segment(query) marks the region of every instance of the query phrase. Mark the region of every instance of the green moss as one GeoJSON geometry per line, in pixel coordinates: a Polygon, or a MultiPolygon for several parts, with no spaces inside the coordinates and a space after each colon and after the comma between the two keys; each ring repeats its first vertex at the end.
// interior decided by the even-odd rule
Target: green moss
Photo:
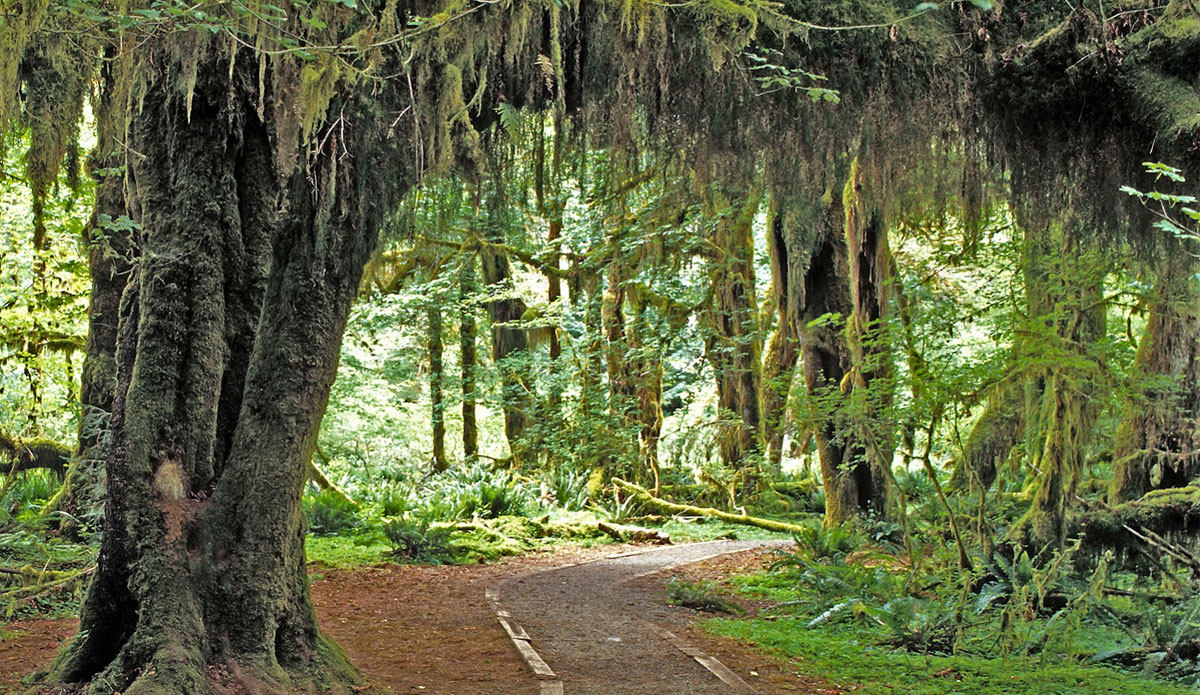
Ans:
{"type": "Polygon", "coordinates": [[[856,629],[808,629],[802,621],[786,619],[774,620],[713,619],[703,624],[704,629],[715,634],[747,641],[785,657],[800,660],[797,666],[804,674],[823,678],[866,695],[900,694],[913,695],[944,695],[966,693],[974,695],[1015,695],[1029,693],[1044,695],[1088,695],[1137,693],[1141,695],[1184,695],[1193,691],[1187,688],[1138,678],[1101,667],[1085,667],[1071,663],[1044,664],[1035,659],[1010,657],[993,659],[918,655],[875,646],[856,629]]]}
{"type": "Polygon", "coordinates": [[[698,542],[719,539],[758,540],[787,539],[791,537],[786,534],[778,533],[755,527],[728,523],[709,519],[685,520],[678,518],[671,518],[661,526],[661,530],[667,533],[673,542],[698,542]]]}
{"type": "Polygon", "coordinates": [[[344,536],[308,536],[305,545],[307,561],[311,564],[323,565],[340,569],[381,564],[391,561],[391,547],[380,532],[366,535],[344,536]]]}
{"type": "Polygon", "coordinates": [[[1132,115],[1142,121],[1167,143],[1178,138],[1182,146],[1189,147],[1200,141],[1200,95],[1193,84],[1162,71],[1146,67],[1138,67],[1130,70],[1123,80],[1128,92],[1132,115]]]}

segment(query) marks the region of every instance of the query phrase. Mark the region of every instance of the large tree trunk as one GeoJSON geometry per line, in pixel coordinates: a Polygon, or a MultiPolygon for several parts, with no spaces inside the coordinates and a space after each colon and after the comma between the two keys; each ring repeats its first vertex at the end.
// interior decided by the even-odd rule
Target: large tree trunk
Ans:
{"type": "Polygon", "coordinates": [[[490,292],[502,296],[487,303],[492,325],[492,358],[501,372],[502,396],[506,438],[509,444],[513,464],[519,466],[525,463],[526,453],[525,431],[529,423],[530,386],[525,369],[516,362],[528,348],[528,337],[525,328],[514,324],[520,321],[527,307],[521,299],[512,296],[512,280],[509,260],[505,252],[492,246],[484,246],[480,253],[484,280],[490,292]]]}
{"type": "Polygon", "coordinates": [[[854,284],[886,277],[886,268],[854,269],[850,266],[878,258],[882,230],[854,232],[854,253],[849,249],[847,227],[861,216],[846,211],[843,200],[847,187],[833,186],[826,195],[827,204],[815,213],[809,223],[817,226],[815,253],[796,243],[807,235],[801,228],[789,234],[790,262],[803,270],[803,289],[790,310],[799,314],[794,324],[799,328],[807,393],[815,422],[815,439],[826,498],[825,525],[837,526],[870,510],[883,517],[890,513],[893,492],[888,473],[882,466],[891,464],[870,423],[861,422],[862,414],[849,407],[854,389],[870,389],[871,372],[866,366],[862,330],[871,317],[882,315],[883,291],[864,289],[854,284]],[[847,332],[857,332],[854,341],[847,339],[847,332]],[[852,322],[847,328],[836,317],[852,322]],[[873,309],[867,297],[877,298],[873,309]]]}
{"type": "Polygon", "coordinates": [[[753,223],[761,201],[761,191],[755,190],[732,204],[715,191],[708,207],[719,215],[713,240],[717,255],[710,267],[712,299],[708,316],[710,331],[705,352],[717,378],[719,417],[722,423],[717,437],[722,462],[733,471],[741,473],[746,489],[753,490],[758,486],[757,456],[763,452],[758,438],[761,418],[760,392],[762,339],[758,329],[754,264],[753,223]]]}
{"type": "MultiPolygon", "coordinates": [[[[192,36],[149,43],[147,93],[131,127],[132,175],[144,233],[143,251],[121,302],[104,539],[97,569],[81,610],[79,635],[61,652],[48,677],[50,683],[91,682],[106,693],[210,693],[214,681],[236,691],[297,692],[321,689],[345,692],[358,679],[342,653],[317,630],[304,564],[304,523],[299,500],[336,367],[344,325],[374,239],[374,227],[364,223],[354,159],[342,156],[347,143],[331,141],[296,168],[279,225],[273,143],[257,112],[257,67],[244,55],[230,67],[228,48],[192,36]],[[178,60],[196,60],[198,80],[187,98],[176,86],[185,80],[178,60]]],[[[371,137],[353,102],[330,109],[344,120],[346,132],[371,137]]],[[[348,149],[365,151],[363,142],[352,142],[348,149]]]]}
{"type": "Polygon", "coordinates": [[[628,350],[625,323],[625,302],[626,296],[623,255],[619,235],[610,240],[611,255],[605,270],[605,284],[601,304],[601,319],[604,335],[604,353],[608,385],[610,412],[615,421],[625,421],[632,406],[634,387],[630,373],[632,367],[628,363],[628,350]]]}
{"type": "Polygon", "coordinates": [[[1138,498],[1153,489],[1185,486],[1200,476],[1200,428],[1197,424],[1200,417],[1200,294],[1195,276],[1197,263],[1188,250],[1176,247],[1171,249],[1162,271],[1149,319],[1133,365],[1132,382],[1138,390],[1117,432],[1110,500],[1113,505],[1138,498]]]}
{"type": "Polygon", "coordinates": [[[1035,293],[1046,298],[1044,302],[1034,297],[1030,304],[1034,308],[1044,304],[1047,312],[1033,315],[1023,347],[1026,359],[1040,367],[1040,374],[1027,381],[1026,439],[1034,490],[1033,504],[1025,516],[1009,530],[1009,535],[1040,549],[1048,545],[1060,548],[1066,540],[1068,518],[1083,469],[1084,459],[1101,406],[1097,390],[1101,381],[1099,357],[1091,352],[1105,333],[1106,306],[1102,298],[1102,283],[1109,264],[1100,253],[1086,250],[1081,231],[1068,225],[1055,224],[1039,232],[1031,247],[1029,263],[1043,270],[1026,280],[1035,293]]]}
{"type": "Polygon", "coordinates": [[[984,409],[970,431],[953,474],[952,483],[959,488],[977,484],[986,491],[996,480],[999,466],[1006,461],[1027,434],[1027,430],[1036,428],[1045,385],[1041,354],[1045,346],[1039,339],[1045,336],[1044,324],[1054,309],[1049,264],[1055,253],[1047,231],[1037,232],[1026,229],[1021,254],[1021,275],[1025,296],[1025,312],[1030,328],[1016,331],[1012,337],[1013,345],[1005,378],[989,389],[984,409]]]}
{"type": "Polygon", "coordinates": [[[627,324],[626,305],[630,293],[625,286],[628,267],[622,247],[621,230],[617,229],[608,241],[609,249],[602,295],[599,302],[599,316],[603,334],[603,354],[607,378],[607,418],[616,435],[611,449],[603,459],[606,477],[645,479],[634,466],[632,431],[638,421],[638,365],[632,351],[632,333],[637,327],[627,324]]]}
{"type": "Polygon", "coordinates": [[[661,480],[659,446],[664,420],[662,405],[663,395],[664,359],[662,346],[656,344],[655,333],[645,298],[640,291],[632,291],[629,296],[633,319],[629,327],[628,336],[629,358],[635,398],[639,445],[639,477],[648,477],[656,496],[661,492],[661,480]]]}

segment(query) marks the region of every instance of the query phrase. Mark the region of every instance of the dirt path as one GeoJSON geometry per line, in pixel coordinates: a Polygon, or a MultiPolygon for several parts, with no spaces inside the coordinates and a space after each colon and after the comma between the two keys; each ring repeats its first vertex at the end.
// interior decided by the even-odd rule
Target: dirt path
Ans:
{"type": "Polygon", "coordinates": [[[718,695],[750,691],[737,680],[752,677],[747,674],[727,674],[725,683],[693,657],[705,650],[686,638],[668,639],[679,621],[659,589],[663,582],[637,582],[677,567],[723,555],[768,547],[779,543],[748,541],[715,541],[675,546],[558,569],[540,571],[501,583],[499,600],[530,637],[529,642],[561,680],[565,695],[718,695]]]}
{"type": "MultiPolygon", "coordinates": [[[[609,546],[588,549],[568,548],[481,566],[391,566],[344,571],[312,568],[314,602],[323,628],[341,644],[370,681],[385,693],[439,695],[540,695],[539,681],[524,664],[484,598],[486,588],[497,588],[564,682],[566,695],[716,694],[734,692],[669,643],[647,631],[639,620],[652,622],[725,663],[762,693],[828,693],[834,691],[797,675],[796,671],[741,644],[694,630],[695,613],[668,605],[663,570],[719,553],[752,547],[720,542],[652,549],[609,546]]],[[[34,620],[8,624],[0,641],[0,695],[25,692],[18,679],[49,664],[62,641],[77,630],[74,620],[34,620]]],[[[761,566],[770,559],[762,552],[746,552],[676,569],[674,573],[715,578],[727,576],[730,571],[761,566]]]]}

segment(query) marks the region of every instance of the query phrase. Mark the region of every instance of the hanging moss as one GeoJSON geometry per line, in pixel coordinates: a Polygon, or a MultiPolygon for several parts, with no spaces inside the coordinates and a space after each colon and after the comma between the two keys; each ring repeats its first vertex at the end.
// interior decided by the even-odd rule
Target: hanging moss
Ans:
{"type": "Polygon", "coordinates": [[[27,46],[41,28],[51,4],[50,0],[30,0],[5,6],[4,12],[0,14],[0,34],[6,38],[0,44],[0,153],[4,148],[4,141],[17,114],[20,77],[19,72],[27,46]]]}

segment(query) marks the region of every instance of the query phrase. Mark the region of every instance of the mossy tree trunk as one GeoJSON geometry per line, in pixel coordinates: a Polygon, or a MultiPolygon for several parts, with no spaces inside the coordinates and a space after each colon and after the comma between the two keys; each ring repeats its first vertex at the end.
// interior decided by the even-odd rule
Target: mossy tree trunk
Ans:
{"type": "Polygon", "coordinates": [[[870,505],[879,517],[895,517],[899,491],[891,484],[895,442],[895,428],[889,413],[894,397],[892,339],[888,322],[892,280],[894,276],[885,218],[869,182],[880,177],[864,170],[868,161],[861,158],[853,161],[842,201],[845,215],[844,232],[847,245],[851,307],[846,333],[853,365],[853,373],[846,383],[851,396],[852,415],[846,425],[856,430],[858,439],[862,442],[872,479],[873,496],[870,505]]]}
{"type": "Polygon", "coordinates": [[[1135,499],[1154,489],[1184,487],[1200,476],[1200,329],[1200,292],[1195,275],[1197,264],[1187,249],[1178,248],[1173,241],[1159,279],[1148,322],[1132,368],[1132,381],[1136,392],[1117,431],[1110,501],[1115,504],[1135,499]]]}
{"type": "Polygon", "coordinates": [[[605,269],[605,282],[600,315],[604,337],[604,355],[608,386],[610,411],[615,420],[624,421],[631,407],[635,388],[630,373],[631,368],[628,362],[628,349],[625,322],[626,278],[620,237],[618,233],[610,241],[611,254],[605,269]]]}
{"type": "Polygon", "coordinates": [[[460,359],[462,403],[462,439],[465,461],[474,461],[478,455],[477,397],[476,390],[477,352],[476,346],[477,334],[474,299],[478,291],[475,267],[476,262],[475,255],[464,259],[459,278],[460,324],[460,359]]]}
{"type": "Polygon", "coordinates": [[[789,261],[782,214],[774,208],[769,218],[767,236],[776,325],[765,348],[762,372],[762,430],[767,449],[765,465],[769,473],[776,475],[781,474],[784,432],[789,396],[799,353],[797,332],[788,309],[791,294],[789,261]]]}
{"type": "Polygon", "coordinates": [[[430,412],[432,435],[432,466],[435,471],[445,471],[449,466],[445,451],[445,441],[446,429],[444,419],[443,388],[444,376],[443,359],[442,312],[439,304],[433,302],[427,309],[428,337],[428,347],[430,366],[430,412]]]}
{"type": "Polygon", "coordinates": [[[1028,260],[1042,276],[1029,278],[1035,288],[1045,286],[1045,301],[1031,298],[1031,311],[1044,304],[1048,313],[1030,315],[1022,347],[1023,357],[1038,373],[1026,381],[1027,409],[1025,437],[1034,489],[1034,500],[1027,514],[1009,530],[1010,535],[1036,547],[1061,547],[1066,541],[1069,517],[1100,408],[1101,368],[1098,357],[1091,352],[1105,333],[1106,305],[1102,298],[1102,282],[1109,265],[1099,253],[1086,249],[1081,232],[1072,225],[1052,224],[1049,229],[1038,230],[1031,253],[1045,256],[1028,260]]]}
{"type": "Polygon", "coordinates": [[[608,241],[607,263],[604,269],[603,291],[599,301],[599,316],[603,337],[603,356],[607,380],[607,417],[615,431],[613,441],[616,445],[606,458],[606,475],[645,480],[641,470],[635,469],[635,448],[633,431],[638,428],[639,418],[638,398],[640,387],[640,359],[634,353],[638,318],[633,293],[625,288],[632,268],[622,248],[622,229],[616,228],[608,241]],[[627,302],[635,313],[632,322],[627,321],[626,313],[627,302]]]}
{"type": "Polygon", "coordinates": [[[633,318],[628,333],[629,362],[632,369],[639,445],[640,477],[644,478],[648,476],[656,495],[660,493],[661,485],[659,446],[664,420],[662,405],[663,396],[664,358],[654,336],[652,319],[647,300],[643,292],[635,290],[629,293],[629,301],[633,318]]]}
{"type": "MultiPolygon", "coordinates": [[[[513,296],[512,276],[509,258],[503,250],[493,246],[484,246],[480,252],[483,278],[491,293],[498,296],[488,301],[487,306],[492,325],[492,359],[501,371],[502,395],[506,439],[509,445],[513,464],[520,467],[527,457],[525,433],[529,423],[530,385],[520,362],[529,346],[528,336],[525,328],[518,325],[527,307],[520,298],[513,296]]],[[[503,240],[494,236],[490,241],[499,242],[503,240]]]]}
{"type": "MultiPolygon", "coordinates": [[[[274,144],[258,113],[256,65],[244,54],[231,65],[227,48],[193,36],[147,42],[141,59],[159,68],[147,75],[147,94],[130,127],[134,200],[143,228],[140,255],[122,299],[119,321],[105,531],[97,569],[80,612],[80,634],[62,650],[45,681],[49,684],[91,683],[93,692],[192,694],[211,692],[214,679],[231,690],[270,693],[322,691],[348,692],[358,678],[340,650],[318,631],[305,573],[300,497],[336,368],[345,321],[375,239],[373,225],[362,224],[361,179],[344,150],[366,151],[364,142],[329,142],[294,168],[280,219],[274,144]],[[180,62],[198,57],[198,81],[184,98],[180,62]]],[[[354,101],[333,107],[357,141],[372,132],[354,101]]]]}
{"type": "Polygon", "coordinates": [[[116,174],[123,160],[118,140],[116,110],[121,104],[115,73],[114,57],[111,52],[103,69],[96,116],[98,125],[97,143],[88,166],[92,172],[103,172],[96,176],[95,202],[92,214],[84,231],[91,284],[88,313],[88,332],[85,357],[80,377],[80,419],[74,459],[68,468],[62,487],[43,508],[43,516],[60,511],[60,529],[72,532],[83,513],[102,504],[99,493],[106,453],[104,448],[116,383],[116,353],[119,306],[135,252],[133,230],[125,221],[128,217],[122,176],[116,174]]]}
{"type": "Polygon", "coordinates": [[[882,289],[856,288],[853,284],[886,277],[886,268],[851,269],[851,264],[877,260],[883,238],[876,218],[872,223],[876,230],[854,230],[854,253],[849,249],[847,227],[860,217],[846,209],[847,186],[833,185],[826,191],[821,206],[815,206],[810,224],[818,227],[815,234],[798,229],[791,233],[797,240],[808,236],[816,240],[814,252],[788,239],[792,249],[788,260],[802,280],[802,289],[791,307],[800,335],[800,351],[826,501],[825,524],[832,527],[856,518],[869,510],[883,517],[891,513],[893,491],[888,472],[880,467],[891,460],[878,453],[882,447],[872,438],[874,430],[865,419],[871,415],[852,403],[854,389],[869,389],[871,373],[863,367],[865,345],[862,334],[851,340],[847,334],[868,324],[872,314],[878,316],[883,307],[858,306],[854,303],[874,296],[881,305],[885,296],[882,289]],[[842,321],[855,322],[847,326],[842,321]]]}
{"type": "Polygon", "coordinates": [[[753,223],[761,203],[762,193],[758,188],[730,198],[716,190],[710,191],[707,207],[715,218],[712,242],[715,257],[710,261],[709,280],[712,298],[706,319],[709,330],[705,354],[714,370],[717,383],[720,426],[718,430],[718,446],[723,464],[741,477],[745,488],[754,491],[761,480],[757,468],[763,449],[759,440],[761,417],[762,340],[759,328],[755,290],[753,223]]]}
{"type": "Polygon", "coordinates": [[[977,485],[985,491],[996,481],[999,467],[1013,455],[1014,448],[1029,443],[1028,438],[1037,431],[1045,385],[1044,360],[1039,357],[1044,351],[1048,336],[1046,324],[1053,310],[1052,263],[1055,247],[1050,233],[1045,230],[1026,229],[1021,250],[1020,267],[1025,298],[1023,310],[1027,325],[1017,329],[1012,337],[1013,343],[1004,378],[989,389],[984,409],[969,433],[952,478],[952,484],[958,487],[977,485]]]}

